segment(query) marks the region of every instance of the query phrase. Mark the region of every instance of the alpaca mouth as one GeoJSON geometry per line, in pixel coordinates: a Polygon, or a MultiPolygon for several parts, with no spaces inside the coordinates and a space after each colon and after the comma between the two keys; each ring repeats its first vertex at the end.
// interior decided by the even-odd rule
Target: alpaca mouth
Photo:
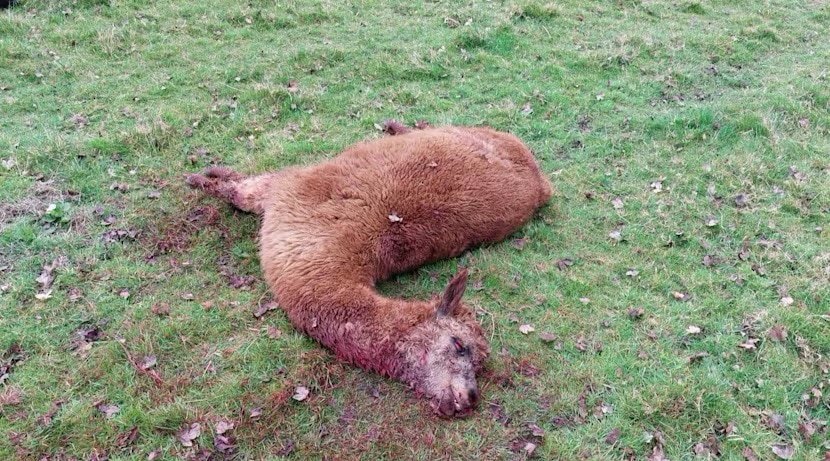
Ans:
{"type": "Polygon", "coordinates": [[[463,398],[458,394],[451,391],[446,392],[443,396],[433,398],[430,402],[431,406],[436,413],[444,417],[465,417],[472,413],[477,406],[478,394],[476,390],[471,390],[467,392],[467,398],[463,398]]]}

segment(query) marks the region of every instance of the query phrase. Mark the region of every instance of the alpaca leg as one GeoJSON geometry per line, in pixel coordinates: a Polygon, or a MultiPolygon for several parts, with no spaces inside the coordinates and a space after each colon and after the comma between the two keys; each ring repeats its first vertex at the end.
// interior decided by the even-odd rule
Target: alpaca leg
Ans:
{"type": "Polygon", "coordinates": [[[271,175],[267,174],[258,176],[246,177],[226,167],[210,167],[201,174],[190,174],[186,176],[186,183],[192,188],[201,190],[207,194],[228,202],[240,210],[261,214],[263,210],[260,200],[267,188],[268,180],[271,175]]]}

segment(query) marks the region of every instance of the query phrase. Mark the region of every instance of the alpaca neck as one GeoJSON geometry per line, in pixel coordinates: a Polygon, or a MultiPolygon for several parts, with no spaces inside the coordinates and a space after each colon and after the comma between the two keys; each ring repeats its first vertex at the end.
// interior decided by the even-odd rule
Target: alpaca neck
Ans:
{"type": "Polygon", "coordinates": [[[435,309],[430,303],[418,301],[408,301],[383,297],[367,286],[340,287],[333,289],[310,290],[300,302],[287,302],[280,300],[294,324],[335,353],[339,359],[394,379],[407,380],[410,359],[413,355],[409,341],[412,331],[425,320],[433,315],[435,309]]]}

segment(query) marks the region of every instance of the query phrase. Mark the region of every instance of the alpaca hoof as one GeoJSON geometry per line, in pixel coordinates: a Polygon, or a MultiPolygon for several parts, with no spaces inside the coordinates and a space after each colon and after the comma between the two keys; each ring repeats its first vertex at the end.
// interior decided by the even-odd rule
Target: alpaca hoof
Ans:
{"type": "Polygon", "coordinates": [[[407,133],[411,131],[411,129],[402,123],[393,119],[391,119],[386,121],[382,124],[383,132],[389,135],[399,135],[407,133]]]}
{"type": "Polygon", "coordinates": [[[211,179],[201,174],[195,174],[185,174],[185,180],[186,184],[192,188],[202,189],[206,188],[211,181],[211,179]]]}
{"type": "Polygon", "coordinates": [[[204,170],[204,176],[221,180],[230,181],[234,181],[242,178],[242,175],[229,168],[221,166],[213,166],[204,170]]]}

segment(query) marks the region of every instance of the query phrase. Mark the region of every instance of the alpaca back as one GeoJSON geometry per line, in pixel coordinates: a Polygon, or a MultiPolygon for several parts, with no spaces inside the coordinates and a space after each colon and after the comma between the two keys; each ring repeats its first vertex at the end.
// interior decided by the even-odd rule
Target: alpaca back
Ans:
{"type": "Polygon", "coordinates": [[[449,127],[418,131],[357,144],[328,162],[295,170],[281,178],[268,192],[261,234],[262,262],[266,277],[275,289],[286,284],[286,278],[304,277],[303,285],[322,278],[367,284],[436,260],[453,257],[471,247],[501,240],[530,218],[535,210],[551,196],[550,184],[542,175],[530,151],[516,137],[484,128],[459,128],[449,127]]]}

